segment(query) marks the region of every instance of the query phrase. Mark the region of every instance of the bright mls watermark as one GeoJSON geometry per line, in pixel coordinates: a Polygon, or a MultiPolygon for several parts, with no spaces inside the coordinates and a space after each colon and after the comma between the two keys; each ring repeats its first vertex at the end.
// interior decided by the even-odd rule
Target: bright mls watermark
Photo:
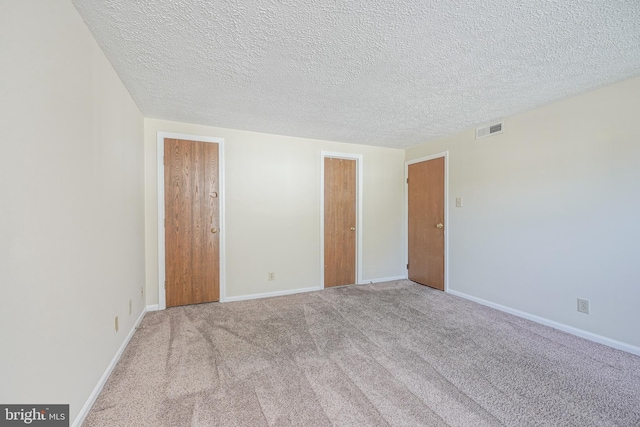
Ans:
{"type": "Polygon", "coordinates": [[[35,405],[31,404],[23,405],[17,405],[0,405],[0,427],[32,426],[45,427],[69,427],[69,405],[63,405],[59,404],[53,405],[35,405]]]}

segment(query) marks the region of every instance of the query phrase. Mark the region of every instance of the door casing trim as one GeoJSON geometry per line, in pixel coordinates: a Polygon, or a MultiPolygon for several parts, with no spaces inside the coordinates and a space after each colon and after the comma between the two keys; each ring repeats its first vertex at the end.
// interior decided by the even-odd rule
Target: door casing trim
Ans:
{"type": "MultiPolygon", "coordinates": [[[[444,158],[444,218],[445,222],[444,233],[444,292],[449,292],[449,232],[450,228],[449,215],[449,151],[442,152],[410,160],[405,162],[405,186],[404,215],[404,237],[405,259],[405,267],[408,263],[408,181],[408,169],[409,165],[439,158],[444,158]]],[[[408,278],[408,269],[405,268],[406,274],[408,278]]]]}
{"type": "Polygon", "coordinates": [[[326,151],[321,151],[320,163],[320,280],[319,287],[324,290],[324,162],[325,158],[339,158],[351,160],[356,160],[356,199],[357,203],[356,222],[356,271],[355,284],[361,284],[362,277],[362,261],[363,235],[362,231],[363,223],[363,154],[326,151]]]}
{"type": "Polygon", "coordinates": [[[164,201],[164,142],[165,138],[186,140],[200,142],[217,143],[218,147],[219,197],[220,242],[219,285],[219,302],[225,302],[226,296],[225,227],[225,184],[224,139],[222,138],[175,133],[158,131],[157,134],[157,170],[158,204],[158,228],[157,232],[158,242],[158,310],[162,310],[166,309],[166,295],[164,284],[166,277],[164,220],[165,216],[164,201]]]}

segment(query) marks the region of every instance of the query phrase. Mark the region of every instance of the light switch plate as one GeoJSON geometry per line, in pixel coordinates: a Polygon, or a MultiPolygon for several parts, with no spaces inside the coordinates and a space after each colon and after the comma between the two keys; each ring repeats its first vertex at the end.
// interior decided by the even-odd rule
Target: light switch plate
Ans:
{"type": "Polygon", "coordinates": [[[463,202],[462,197],[456,197],[456,207],[461,207],[463,206],[463,202]]]}

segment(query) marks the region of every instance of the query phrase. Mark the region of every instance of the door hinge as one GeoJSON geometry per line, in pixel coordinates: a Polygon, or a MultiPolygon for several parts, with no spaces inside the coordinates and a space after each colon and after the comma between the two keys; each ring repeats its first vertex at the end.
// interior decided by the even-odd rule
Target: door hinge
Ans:
{"type": "Polygon", "coordinates": [[[406,265],[407,271],[409,268],[409,264],[406,265]]]}
{"type": "Polygon", "coordinates": [[[164,288],[166,291],[166,279],[164,282],[164,288]]]}
{"type": "Polygon", "coordinates": [[[406,182],[408,185],[409,180],[407,177],[406,182]]]}

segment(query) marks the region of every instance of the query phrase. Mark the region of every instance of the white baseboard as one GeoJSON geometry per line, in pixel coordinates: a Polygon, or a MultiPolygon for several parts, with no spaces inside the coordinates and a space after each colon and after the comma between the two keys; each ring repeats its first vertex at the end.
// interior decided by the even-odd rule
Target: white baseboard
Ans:
{"type": "Polygon", "coordinates": [[[153,304],[155,305],[149,305],[146,307],[146,311],[149,312],[154,311],[158,311],[159,309],[159,305],[157,304],[153,304]]]}
{"type": "Polygon", "coordinates": [[[307,292],[318,291],[324,289],[321,287],[313,287],[311,288],[302,288],[290,290],[278,291],[247,295],[238,296],[230,297],[226,297],[223,302],[230,302],[263,298],[274,297],[294,294],[307,292]]]}
{"type": "Polygon", "coordinates": [[[90,410],[104,386],[132,337],[147,311],[146,306],[141,313],[113,358],[82,408],[72,424],[72,427],[80,427],[84,421],[90,410]]]}
{"type": "MultiPolygon", "coordinates": [[[[320,286],[316,287],[306,288],[301,288],[290,290],[278,291],[247,295],[227,297],[222,302],[230,302],[264,298],[288,295],[307,292],[318,291],[325,289],[320,286]]],[[[398,280],[406,279],[406,276],[394,276],[392,277],[362,280],[359,284],[367,284],[384,282],[398,280]]],[[[149,307],[156,307],[157,311],[157,305],[155,306],[148,306],[146,310],[151,311],[149,307]]]]}
{"type": "Polygon", "coordinates": [[[393,276],[391,277],[382,278],[368,279],[362,279],[359,284],[370,284],[384,282],[400,280],[406,279],[408,277],[404,276],[393,276]]]}
{"type": "Polygon", "coordinates": [[[448,293],[510,314],[547,326],[569,333],[576,336],[636,355],[640,355],[640,347],[635,346],[606,337],[564,324],[512,308],[495,303],[454,290],[449,290],[448,293]]]}

